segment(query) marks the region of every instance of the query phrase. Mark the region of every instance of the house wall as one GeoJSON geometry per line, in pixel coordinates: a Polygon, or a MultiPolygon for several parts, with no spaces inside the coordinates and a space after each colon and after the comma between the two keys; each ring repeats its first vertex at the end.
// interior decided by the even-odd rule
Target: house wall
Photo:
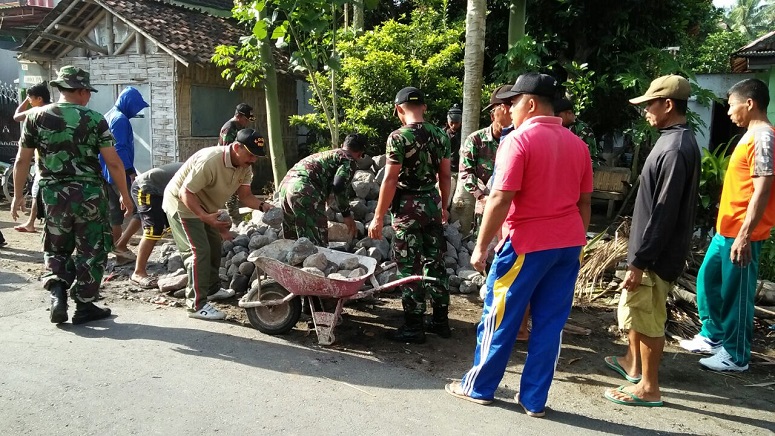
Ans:
{"type": "MultiPolygon", "coordinates": [[[[187,67],[179,66],[177,69],[176,94],[179,110],[177,115],[178,131],[178,140],[181,160],[186,159],[199,150],[217,144],[219,131],[213,131],[211,136],[201,136],[197,137],[192,135],[192,113],[196,110],[200,111],[204,109],[192,107],[192,86],[206,86],[228,90],[230,85],[220,74],[216,67],[207,67],[195,66],[187,67]]],[[[297,145],[298,141],[296,129],[290,126],[288,119],[290,115],[297,113],[296,85],[295,79],[280,75],[278,79],[280,110],[282,118],[282,137],[287,164],[291,165],[298,160],[297,145]]],[[[247,103],[253,107],[256,121],[250,126],[266,136],[267,129],[266,108],[263,89],[257,88],[242,88],[235,91],[235,101],[247,103]]],[[[259,159],[254,168],[254,178],[252,186],[254,193],[261,193],[273,179],[270,159],[259,159]]],[[[235,107],[222,107],[204,108],[221,119],[216,125],[220,126],[233,116],[235,107]]]]}
{"type": "Polygon", "coordinates": [[[74,65],[84,69],[90,73],[91,83],[96,86],[123,85],[132,84],[136,85],[147,84],[150,88],[150,96],[144,96],[150,105],[150,132],[151,162],[152,166],[158,166],[179,160],[176,130],[177,119],[175,115],[176,109],[174,80],[176,67],[175,60],[167,54],[145,55],[133,55],[88,58],[78,57],[65,57],[53,61],[50,66],[50,77],[55,78],[59,68],[64,65],[74,65]]]}
{"type": "MultiPolygon", "coordinates": [[[[724,100],[726,99],[726,94],[730,87],[741,80],[752,77],[752,74],[700,74],[696,76],[697,84],[701,87],[711,91],[717,97],[724,100]]],[[[711,124],[713,117],[713,107],[708,107],[700,105],[697,101],[691,98],[688,106],[690,110],[698,114],[699,118],[706,124],[703,128],[702,125],[696,133],[696,138],[699,145],[704,148],[709,147],[711,124]]]]}

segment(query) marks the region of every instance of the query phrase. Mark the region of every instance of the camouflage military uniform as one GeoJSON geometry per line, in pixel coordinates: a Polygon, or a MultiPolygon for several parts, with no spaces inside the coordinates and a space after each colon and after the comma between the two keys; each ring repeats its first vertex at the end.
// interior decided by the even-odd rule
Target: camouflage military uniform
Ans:
{"type": "Polygon", "coordinates": [[[600,150],[599,150],[597,142],[593,132],[587,124],[577,118],[575,122],[568,127],[572,132],[587,144],[592,160],[593,168],[598,168],[598,158],[600,150]]]}
{"type": "Polygon", "coordinates": [[[48,289],[54,281],[60,281],[67,289],[72,285],[72,298],[81,303],[92,302],[97,296],[108,254],[113,249],[111,230],[108,220],[108,205],[104,182],[98,157],[101,148],[112,147],[114,143],[107,123],[101,114],[76,104],[61,102],[49,105],[28,115],[23,125],[20,143],[23,148],[36,148],[39,153],[40,192],[47,217],[43,236],[45,265],[49,271],[44,280],[44,286],[48,289]]]}
{"type": "MultiPolygon", "coordinates": [[[[230,144],[235,141],[237,133],[241,129],[234,118],[232,118],[225,123],[220,130],[218,144],[216,145],[227,146],[230,144]]],[[[226,202],[225,206],[229,214],[233,221],[239,222],[240,218],[239,209],[239,201],[238,197],[235,193],[226,202]]]]}
{"type": "Polygon", "coordinates": [[[467,137],[461,152],[460,180],[464,185],[465,190],[472,194],[475,199],[479,199],[489,194],[488,182],[493,173],[496,152],[499,144],[499,138],[494,138],[491,126],[474,132],[467,137]]]}
{"type": "Polygon", "coordinates": [[[425,296],[428,291],[434,306],[447,306],[449,301],[448,278],[443,260],[446,249],[446,242],[443,236],[441,198],[435,186],[441,160],[450,157],[450,144],[448,135],[439,128],[427,122],[410,124],[392,132],[387,141],[386,154],[389,162],[402,165],[391,211],[395,234],[393,241],[394,260],[398,263],[400,278],[419,273],[441,279],[439,284],[413,283],[402,287],[402,300],[404,311],[410,314],[424,314],[426,307],[425,296]]]}
{"type": "MultiPolygon", "coordinates": [[[[325,214],[327,198],[332,194],[333,182],[336,175],[346,180],[346,186],[349,186],[357,168],[355,161],[343,148],[321,152],[307,157],[295,165],[286,175],[280,185],[279,196],[284,216],[282,226],[284,238],[291,239],[306,237],[317,245],[328,246],[327,218],[325,214]]],[[[340,212],[346,217],[350,215],[348,188],[334,194],[336,203],[340,212]]]]}

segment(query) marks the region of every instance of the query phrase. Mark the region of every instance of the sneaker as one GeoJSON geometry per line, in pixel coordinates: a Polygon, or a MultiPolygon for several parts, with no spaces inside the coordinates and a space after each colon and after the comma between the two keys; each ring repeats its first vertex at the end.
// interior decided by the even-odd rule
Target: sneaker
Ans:
{"type": "Polygon", "coordinates": [[[189,313],[188,317],[192,318],[206,320],[222,320],[226,318],[226,315],[209,304],[206,304],[199,309],[189,313]]]}
{"type": "Polygon", "coordinates": [[[714,355],[722,349],[721,342],[714,342],[707,338],[697,333],[692,339],[685,339],[680,341],[679,344],[682,348],[694,353],[709,354],[714,355]]]}
{"type": "Polygon", "coordinates": [[[227,299],[235,296],[235,291],[231,289],[221,288],[215,293],[207,296],[207,301],[215,301],[227,299]]]}
{"type": "Polygon", "coordinates": [[[712,356],[705,358],[699,360],[700,365],[707,369],[715,371],[721,371],[742,372],[748,370],[749,366],[748,364],[741,366],[734,363],[730,354],[721,346],[720,350],[712,356]]]}

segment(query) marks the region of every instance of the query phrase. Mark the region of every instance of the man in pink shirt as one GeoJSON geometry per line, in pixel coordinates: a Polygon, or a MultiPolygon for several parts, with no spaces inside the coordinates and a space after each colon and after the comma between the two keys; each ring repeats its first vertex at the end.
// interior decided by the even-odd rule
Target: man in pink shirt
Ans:
{"type": "Polygon", "coordinates": [[[480,404],[490,404],[507,365],[526,306],[530,303],[533,325],[518,395],[515,399],[530,417],[542,417],[560,349],[562,330],[571,309],[580,256],[591,214],[592,168],[587,145],[561,124],[561,118],[554,116],[552,101],[558,89],[557,80],[545,74],[529,73],[520,76],[510,91],[499,94],[497,98],[510,99],[512,120],[516,130],[508,135],[498,150],[494,183],[484,211],[482,226],[471,259],[474,268],[483,272],[487,255],[487,245],[501,228],[504,235],[487,278],[487,290],[478,334],[473,366],[460,381],[448,384],[444,389],[454,396],[480,404]]]}

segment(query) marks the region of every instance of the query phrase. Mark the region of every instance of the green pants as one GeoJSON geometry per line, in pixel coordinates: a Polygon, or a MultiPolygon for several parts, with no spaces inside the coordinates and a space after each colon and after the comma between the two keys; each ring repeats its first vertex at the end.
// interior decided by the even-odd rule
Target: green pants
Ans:
{"type": "Polygon", "coordinates": [[[754,301],[757,284],[759,257],[763,241],[751,242],[752,260],[745,268],[731,263],[730,254],[734,239],[717,234],[713,238],[698,273],[697,284],[697,304],[702,327],[700,334],[714,342],[721,342],[724,348],[732,357],[736,365],[747,365],[750,360],[753,331],[754,301]]]}
{"type": "Polygon", "coordinates": [[[181,218],[178,213],[168,215],[168,219],[174,240],[179,250],[188,275],[188,281],[186,291],[186,305],[189,310],[200,310],[207,302],[207,296],[217,292],[220,288],[219,272],[222,249],[222,239],[218,231],[196,218],[181,218]]]}

